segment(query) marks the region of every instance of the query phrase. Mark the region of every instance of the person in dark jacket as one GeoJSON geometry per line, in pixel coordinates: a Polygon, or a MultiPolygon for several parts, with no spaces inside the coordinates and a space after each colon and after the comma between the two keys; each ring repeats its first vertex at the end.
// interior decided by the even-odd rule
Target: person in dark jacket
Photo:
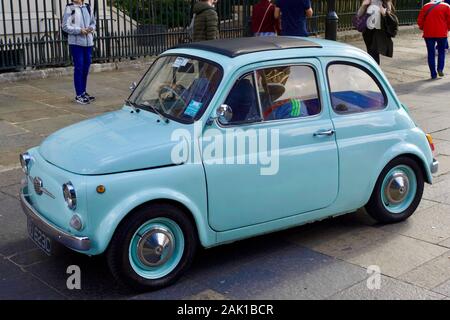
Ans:
{"type": "Polygon", "coordinates": [[[193,29],[193,42],[199,41],[212,40],[217,39],[219,35],[218,24],[218,15],[214,6],[212,5],[216,2],[213,0],[201,0],[195,4],[193,10],[195,15],[193,29]]]}
{"type": "Polygon", "coordinates": [[[363,38],[366,45],[367,51],[378,64],[380,64],[380,54],[389,57],[393,57],[393,42],[390,36],[386,33],[385,26],[383,22],[384,17],[390,12],[395,11],[391,0],[364,0],[361,5],[357,13],[361,18],[365,13],[369,15],[367,22],[367,27],[363,33],[363,38]]]}
{"type": "Polygon", "coordinates": [[[436,79],[438,75],[442,78],[444,76],[445,56],[445,48],[447,40],[448,32],[450,29],[450,6],[444,2],[439,0],[440,1],[430,1],[429,3],[425,4],[419,14],[417,22],[421,30],[423,30],[423,37],[425,40],[427,46],[428,56],[428,62],[432,79],[436,79]],[[436,70],[435,52],[436,44],[438,49],[438,65],[436,70]]]}

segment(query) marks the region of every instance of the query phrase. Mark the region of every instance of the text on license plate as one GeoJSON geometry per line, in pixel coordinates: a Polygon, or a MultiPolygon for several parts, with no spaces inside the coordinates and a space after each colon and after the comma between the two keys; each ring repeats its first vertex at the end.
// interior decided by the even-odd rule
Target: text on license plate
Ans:
{"type": "Polygon", "coordinates": [[[34,243],[47,254],[50,255],[51,253],[51,240],[41,229],[34,225],[32,221],[28,220],[28,232],[29,236],[34,243]]]}

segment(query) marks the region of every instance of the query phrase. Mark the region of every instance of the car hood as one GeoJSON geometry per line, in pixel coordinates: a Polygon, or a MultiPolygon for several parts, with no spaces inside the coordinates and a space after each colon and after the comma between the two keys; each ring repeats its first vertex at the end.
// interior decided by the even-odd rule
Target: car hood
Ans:
{"type": "Polygon", "coordinates": [[[109,113],[70,126],[56,132],[45,139],[39,148],[40,154],[49,162],[65,170],[78,174],[93,175],[114,173],[165,166],[175,164],[171,159],[171,152],[173,148],[180,141],[171,141],[171,133],[182,125],[173,121],[167,124],[162,121],[157,122],[158,116],[149,112],[132,113],[125,107],[121,110],[109,113]]]}

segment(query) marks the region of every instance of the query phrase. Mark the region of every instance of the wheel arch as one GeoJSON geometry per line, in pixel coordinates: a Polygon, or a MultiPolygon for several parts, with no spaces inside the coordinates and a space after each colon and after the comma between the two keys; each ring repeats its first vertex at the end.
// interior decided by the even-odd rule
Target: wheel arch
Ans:
{"type": "Polygon", "coordinates": [[[147,195],[140,197],[134,197],[134,199],[126,199],[118,206],[111,211],[101,223],[96,233],[100,235],[96,238],[97,250],[97,254],[101,254],[107,249],[112,238],[119,225],[128,217],[141,208],[152,204],[161,203],[166,203],[178,208],[188,216],[196,230],[200,246],[207,247],[213,246],[216,240],[216,233],[210,229],[207,223],[207,214],[202,212],[198,206],[187,198],[179,194],[176,197],[168,193],[162,194],[147,195]]]}
{"type": "Polygon", "coordinates": [[[432,176],[431,171],[427,162],[426,157],[417,146],[409,144],[406,146],[395,146],[386,152],[384,156],[379,163],[374,177],[372,177],[370,190],[374,190],[377,181],[384,168],[392,161],[397,158],[401,157],[405,157],[409,158],[413,160],[418,164],[422,171],[425,182],[432,184],[432,176]]]}

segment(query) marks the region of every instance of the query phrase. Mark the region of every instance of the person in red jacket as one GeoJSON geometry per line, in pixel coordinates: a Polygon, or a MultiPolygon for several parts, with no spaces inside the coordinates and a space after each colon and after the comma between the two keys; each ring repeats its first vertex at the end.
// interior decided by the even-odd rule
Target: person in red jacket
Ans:
{"type": "Polygon", "coordinates": [[[279,33],[280,25],[280,20],[279,22],[280,14],[280,9],[275,6],[270,0],[261,0],[253,6],[252,19],[252,31],[255,36],[275,36],[279,33]]]}
{"type": "Polygon", "coordinates": [[[436,79],[438,75],[442,78],[444,76],[445,54],[448,32],[450,29],[450,6],[441,0],[434,0],[424,5],[419,14],[417,23],[418,23],[420,29],[423,30],[423,37],[425,40],[427,46],[428,56],[428,62],[432,79],[436,79]],[[438,65],[436,70],[435,52],[436,44],[438,49],[438,65]]]}

